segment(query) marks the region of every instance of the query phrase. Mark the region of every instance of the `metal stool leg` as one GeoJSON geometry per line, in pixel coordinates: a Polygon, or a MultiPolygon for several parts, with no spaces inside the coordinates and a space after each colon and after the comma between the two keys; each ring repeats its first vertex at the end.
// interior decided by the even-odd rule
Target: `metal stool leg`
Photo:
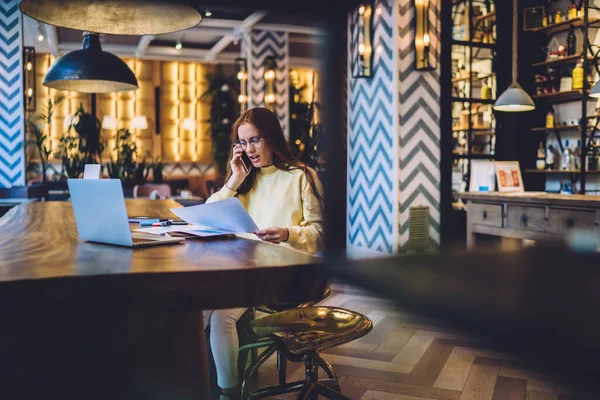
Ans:
{"type": "Polygon", "coordinates": [[[277,365],[279,376],[279,385],[283,385],[286,384],[287,380],[287,358],[286,356],[283,352],[279,351],[277,353],[277,365]]]}

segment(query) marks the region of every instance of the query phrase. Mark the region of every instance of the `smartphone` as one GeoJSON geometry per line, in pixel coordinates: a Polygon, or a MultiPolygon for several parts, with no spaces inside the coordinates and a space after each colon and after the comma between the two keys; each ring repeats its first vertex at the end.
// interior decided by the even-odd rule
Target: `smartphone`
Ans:
{"type": "Polygon", "coordinates": [[[245,168],[246,168],[246,172],[248,172],[250,171],[252,167],[252,163],[245,151],[243,151],[241,156],[242,162],[245,168]]]}

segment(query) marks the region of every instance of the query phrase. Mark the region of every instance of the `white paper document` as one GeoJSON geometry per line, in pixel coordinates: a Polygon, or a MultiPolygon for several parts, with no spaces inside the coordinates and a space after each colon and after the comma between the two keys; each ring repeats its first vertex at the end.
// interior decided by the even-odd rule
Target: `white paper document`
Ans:
{"type": "Polygon", "coordinates": [[[222,235],[233,234],[234,232],[204,226],[196,225],[169,225],[171,226],[159,227],[151,227],[135,229],[135,231],[140,232],[157,235],[162,235],[177,232],[188,234],[193,236],[206,237],[217,236],[222,235]]]}
{"type": "Polygon", "coordinates": [[[212,228],[218,230],[228,231],[231,233],[254,232],[259,229],[243,207],[238,198],[234,197],[229,199],[218,201],[212,203],[182,208],[171,208],[170,210],[181,219],[191,224],[212,228]]]}

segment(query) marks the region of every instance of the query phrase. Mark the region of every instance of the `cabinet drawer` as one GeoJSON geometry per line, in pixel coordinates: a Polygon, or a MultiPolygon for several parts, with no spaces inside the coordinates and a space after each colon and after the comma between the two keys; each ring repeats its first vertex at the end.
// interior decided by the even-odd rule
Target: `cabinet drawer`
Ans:
{"type": "Polygon", "coordinates": [[[470,223],[489,226],[498,227],[502,227],[502,206],[500,205],[479,204],[469,203],[467,212],[469,217],[470,223]]]}
{"type": "Polygon", "coordinates": [[[547,225],[544,207],[516,206],[507,206],[507,228],[540,232],[545,232],[547,228],[547,225]]]}
{"type": "Polygon", "coordinates": [[[596,211],[591,211],[577,210],[557,209],[551,208],[549,212],[549,222],[548,231],[557,234],[564,234],[573,229],[592,229],[597,227],[596,222],[596,211]]]}

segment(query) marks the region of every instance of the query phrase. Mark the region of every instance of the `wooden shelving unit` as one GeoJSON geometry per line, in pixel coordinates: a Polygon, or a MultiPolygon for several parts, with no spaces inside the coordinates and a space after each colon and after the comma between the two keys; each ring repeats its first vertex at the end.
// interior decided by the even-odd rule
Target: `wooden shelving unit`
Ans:
{"type": "MultiPolygon", "coordinates": [[[[579,28],[583,27],[584,22],[582,18],[576,18],[572,19],[566,20],[556,24],[551,24],[547,26],[527,29],[524,30],[527,32],[534,32],[538,33],[543,32],[551,34],[562,32],[569,30],[572,25],[575,28],[579,28]]],[[[596,18],[588,18],[588,26],[594,25],[600,23],[600,19],[596,18]]]]}
{"type": "MultiPolygon", "coordinates": [[[[526,173],[547,174],[578,174],[582,172],[579,170],[544,170],[530,169],[526,169],[525,171],[526,173]]],[[[586,173],[590,174],[600,174],[600,170],[594,170],[590,171],[586,171],[586,173]]]]}
{"type": "Polygon", "coordinates": [[[569,91],[557,92],[538,95],[532,96],[533,99],[544,99],[553,102],[564,102],[578,100],[582,98],[582,90],[571,90],[569,91]]]}
{"type": "MultiPolygon", "coordinates": [[[[579,54],[574,55],[556,59],[557,60],[549,60],[532,64],[532,67],[549,67],[574,64],[583,57],[579,54]]],[[[592,57],[588,57],[588,61],[592,61],[593,59],[592,57]]]]}
{"type": "Polygon", "coordinates": [[[561,131],[574,130],[578,130],[580,129],[580,125],[569,125],[565,126],[559,126],[551,128],[543,127],[536,127],[531,129],[531,131],[537,132],[550,131],[561,131]]]}
{"type": "Polygon", "coordinates": [[[496,11],[488,13],[488,14],[476,17],[474,21],[479,22],[487,20],[495,20],[496,16],[496,11]]]}

